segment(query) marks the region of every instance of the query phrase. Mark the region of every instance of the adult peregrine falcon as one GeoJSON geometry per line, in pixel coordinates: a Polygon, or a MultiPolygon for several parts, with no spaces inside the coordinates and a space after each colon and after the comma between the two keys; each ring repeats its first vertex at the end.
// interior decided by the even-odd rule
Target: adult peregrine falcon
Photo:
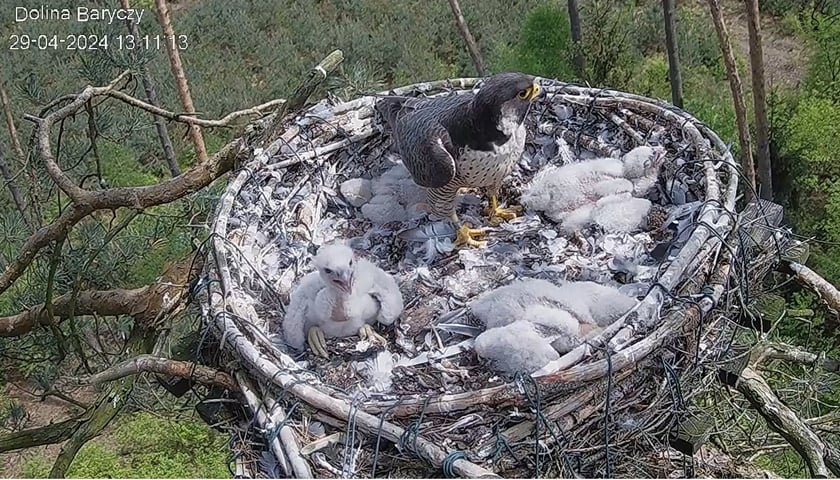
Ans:
{"type": "MultiPolygon", "coordinates": [[[[460,188],[486,188],[490,198],[489,216],[492,224],[514,218],[519,208],[499,208],[498,194],[503,181],[509,174],[523,152],[526,133],[523,121],[531,104],[541,92],[534,76],[517,73],[501,73],[487,78],[477,93],[469,93],[427,98],[388,96],[377,102],[376,107],[387,123],[405,165],[418,185],[425,187],[431,212],[459,223],[455,208],[455,199],[460,188]]],[[[468,225],[460,225],[456,239],[456,245],[482,246],[484,242],[478,242],[473,237],[484,235],[483,229],[473,229],[468,225]]]]}

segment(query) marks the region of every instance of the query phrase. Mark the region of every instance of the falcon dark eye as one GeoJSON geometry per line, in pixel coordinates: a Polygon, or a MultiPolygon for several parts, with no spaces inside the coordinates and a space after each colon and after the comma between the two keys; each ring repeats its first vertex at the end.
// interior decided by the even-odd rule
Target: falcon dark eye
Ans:
{"type": "Polygon", "coordinates": [[[526,89],[519,92],[517,96],[520,99],[524,99],[522,100],[528,99],[528,98],[530,95],[530,87],[526,89]]]}
{"type": "Polygon", "coordinates": [[[332,274],[333,272],[333,270],[328,268],[325,268],[324,271],[326,274],[332,274]]]}

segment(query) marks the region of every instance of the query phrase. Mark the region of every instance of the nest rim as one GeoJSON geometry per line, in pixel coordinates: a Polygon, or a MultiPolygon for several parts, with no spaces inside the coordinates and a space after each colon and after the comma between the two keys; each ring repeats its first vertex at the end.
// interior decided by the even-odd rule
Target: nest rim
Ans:
{"type": "MultiPolygon", "coordinates": [[[[237,320],[248,315],[226,300],[235,288],[227,261],[229,217],[238,194],[259,169],[279,170],[304,162],[315,162],[316,166],[329,161],[323,157],[381,132],[373,128],[369,131],[351,133],[349,137],[306,151],[297,151],[284,155],[270,153],[270,145],[262,145],[264,155],[251,154],[252,159],[233,175],[220,199],[211,231],[210,252],[214,260],[205,267],[212,280],[208,286],[208,301],[204,313],[206,322],[220,332],[223,347],[231,349],[246,369],[257,372],[261,381],[313,403],[315,407],[337,414],[346,414],[354,407],[373,415],[388,413],[393,417],[404,417],[420,413],[446,413],[469,410],[473,405],[492,406],[517,400],[522,395],[515,382],[454,394],[440,394],[424,400],[414,395],[354,402],[343,393],[322,382],[312,372],[301,367],[287,354],[276,347],[264,333],[237,320]]],[[[710,261],[711,254],[735,227],[734,213],[739,174],[738,167],[730,151],[716,133],[688,112],[662,101],[616,90],[591,88],[549,79],[540,79],[541,86],[546,92],[545,102],[558,102],[592,108],[625,109],[649,114],[682,132],[701,160],[705,181],[705,197],[689,239],[658,277],[659,288],[652,288],[637,306],[662,304],[663,296],[674,290],[683,279],[684,273],[703,261],[710,261]]],[[[671,336],[685,319],[660,320],[657,325],[650,325],[645,336],[634,335],[637,326],[626,324],[628,316],[635,309],[624,315],[591,341],[596,345],[609,345],[612,339],[627,337],[620,350],[612,353],[608,359],[593,360],[587,345],[578,347],[532,377],[541,385],[566,384],[569,391],[578,390],[612,372],[619,372],[630,364],[650,354],[671,336]]],[[[482,78],[457,78],[408,85],[334,105],[326,104],[332,114],[371,108],[378,95],[430,95],[456,90],[469,91],[481,82],[482,78]]],[[[703,285],[706,294],[697,305],[701,314],[710,311],[724,293],[724,283],[703,285]]],[[[322,101],[300,112],[280,120],[287,129],[327,101],[322,101]]]]}

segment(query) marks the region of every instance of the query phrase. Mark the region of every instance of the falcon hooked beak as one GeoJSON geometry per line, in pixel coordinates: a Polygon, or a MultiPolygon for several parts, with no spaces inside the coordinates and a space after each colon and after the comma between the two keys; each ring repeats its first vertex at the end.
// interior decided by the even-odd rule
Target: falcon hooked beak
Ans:
{"type": "Polygon", "coordinates": [[[539,85],[535,79],[533,84],[518,94],[519,98],[532,102],[539,97],[541,93],[541,89],[539,85]]]}

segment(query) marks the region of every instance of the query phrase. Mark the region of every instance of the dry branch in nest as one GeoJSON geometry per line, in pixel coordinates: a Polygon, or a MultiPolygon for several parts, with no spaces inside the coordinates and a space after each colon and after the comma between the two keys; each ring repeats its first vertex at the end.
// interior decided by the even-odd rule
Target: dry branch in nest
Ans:
{"type": "MultiPolygon", "coordinates": [[[[284,472],[291,466],[290,458],[302,458],[315,475],[467,476],[598,475],[652,475],[656,466],[637,465],[636,458],[657,443],[666,450],[669,432],[692,399],[710,385],[718,357],[727,344],[729,326],[715,310],[728,303],[730,271],[740,266],[732,240],[738,221],[735,210],[738,170],[726,146],[711,130],[686,112],[644,97],[544,80],[541,85],[548,93],[529,116],[526,152],[507,188],[514,195],[542,166],[605,155],[620,155],[640,144],[662,145],[669,159],[651,198],[670,213],[681,207],[687,214],[653,232],[614,236],[593,231],[571,239],[557,235],[555,226],[534,213],[490,233],[497,242],[486,249],[460,252],[428,251],[394,234],[416,226],[372,225],[337,192],[345,179],[376,178],[392,164],[387,135],[383,135],[373,110],[374,96],[343,103],[321,102],[279,123],[256,124],[254,132],[278,130],[278,139],[269,143],[246,142],[253,158],[233,178],[219,204],[208,263],[205,314],[208,327],[223,348],[218,362],[234,360],[259,431],[276,432],[277,421],[257,412],[269,405],[283,409],[284,427],[295,423],[295,437],[261,436],[267,445],[263,453],[241,451],[247,458],[272,455],[284,472]],[[622,254],[638,263],[628,276],[637,290],[638,305],[585,344],[530,377],[500,378],[435,324],[471,318],[465,306],[475,295],[521,276],[594,280],[615,284],[614,258],[622,254]],[[363,349],[328,363],[307,355],[299,364],[274,336],[293,285],[305,273],[316,246],[344,238],[388,271],[396,272],[408,301],[401,323],[389,337],[397,343],[388,386],[377,389],[367,382],[364,371],[378,352],[363,349]],[[504,262],[496,256],[501,249],[518,254],[504,262]],[[295,445],[319,445],[303,453],[295,445]],[[666,254],[654,254],[657,244],[666,254]]],[[[481,87],[477,79],[457,79],[406,86],[387,93],[401,95],[447,95],[481,87]]],[[[262,461],[243,466],[253,476],[270,475],[262,461]]],[[[466,198],[466,217],[477,212],[481,204],[466,198]]],[[[331,341],[352,350],[352,339],[331,341]]]]}

